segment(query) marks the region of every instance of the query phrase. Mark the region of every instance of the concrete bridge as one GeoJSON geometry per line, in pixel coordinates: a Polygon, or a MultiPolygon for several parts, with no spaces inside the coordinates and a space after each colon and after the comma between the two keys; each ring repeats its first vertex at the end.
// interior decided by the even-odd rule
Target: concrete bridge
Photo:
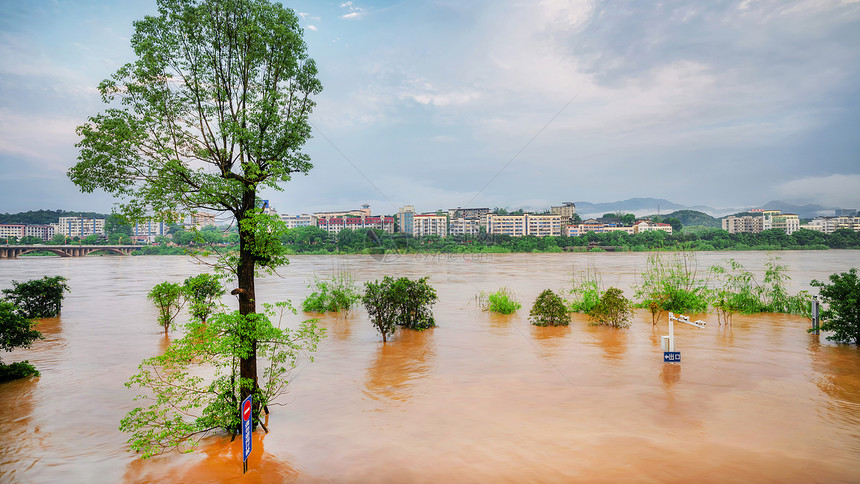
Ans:
{"type": "Polygon", "coordinates": [[[61,257],[84,257],[95,251],[103,251],[121,255],[128,255],[133,251],[139,250],[144,246],[128,245],[52,245],[37,244],[33,245],[10,245],[0,246],[0,259],[14,259],[21,255],[36,251],[46,251],[51,252],[61,257]]]}

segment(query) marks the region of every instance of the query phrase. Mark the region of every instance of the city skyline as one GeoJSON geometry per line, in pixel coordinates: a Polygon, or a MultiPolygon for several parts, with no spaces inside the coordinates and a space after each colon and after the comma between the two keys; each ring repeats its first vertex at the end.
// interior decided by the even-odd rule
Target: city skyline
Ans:
{"type": "MultiPolygon", "coordinates": [[[[611,201],[635,197],[666,198],[687,206],[754,207],[774,199],[855,208],[860,206],[860,141],[854,133],[860,121],[858,77],[860,64],[860,2],[733,2],[717,6],[704,2],[672,6],[550,1],[527,5],[513,2],[294,2],[284,3],[299,15],[310,55],[316,60],[324,87],[312,119],[314,139],[306,145],[315,169],[283,186],[286,192],[262,193],[282,213],[300,213],[370,204],[383,213],[394,213],[400,205],[538,208],[569,200],[611,201]]],[[[95,87],[133,57],[129,44],[133,21],[155,12],[155,0],[123,2],[1,2],[0,51],[6,61],[0,71],[0,212],[61,208],[109,212],[113,200],[102,194],[81,194],[64,175],[77,157],[75,127],[103,109],[95,87]]]]}

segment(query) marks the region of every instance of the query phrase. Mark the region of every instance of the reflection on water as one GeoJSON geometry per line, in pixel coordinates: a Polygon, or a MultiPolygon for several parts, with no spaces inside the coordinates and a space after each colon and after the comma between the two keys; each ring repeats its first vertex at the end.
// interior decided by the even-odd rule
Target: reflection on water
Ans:
{"type": "MultiPolygon", "coordinates": [[[[440,298],[433,311],[439,327],[421,333],[400,329],[393,340],[383,345],[362,308],[343,314],[297,314],[284,321],[290,327],[315,316],[328,333],[313,362],[292,372],[290,390],[267,418],[271,433],[255,432],[249,474],[241,476],[241,443],[223,435],[208,436],[195,454],[169,454],[142,461],[127,450],[127,436],[117,430],[119,420],[134,406],[133,391],[122,386],[143,359],[159,354],[180,332],[164,337],[146,293],[159,281],[179,282],[206,269],[181,257],[103,257],[88,259],[25,259],[0,261],[0,286],[48,275],[65,275],[72,286],[60,317],[39,322],[46,339],[2,357],[7,362],[27,359],[43,373],[38,379],[0,384],[0,482],[600,482],[637,481],[837,482],[856,481],[860,447],[860,353],[855,346],[839,346],[805,333],[809,320],[789,315],[735,315],[732,327],[716,325],[716,315],[701,315],[710,324],[704,329],[674,325],[682,364],[663,364],[659,337],[669,332],[665,318],[654,328],[648,311],[637,311],[628,330],[589,325],[588,317],[575,314],[569,327],[539,328],[528,324],[528,309],[542,289],[568,285],[570,267],[594,267],[604,279],[631,295],[637,272],[645,267],[645,254],[492,254],[478,258],[405,256],[383,262],[366,256],[295,256],[279,277],[267,277],[257,284],[259,301],[300,300],[309,293],[306,282],[313,273],[324,279],[337,272],[352,272],[358,284],[384,276],[429,277],[440,298]],[[503,284],[516,293],[524,308],[509,316],[483,312],[468,301],[503,284]]],[[[807,282],[860,264],[860,251],[816,251],[785,254],[794,290],[809,289],[807,282]]],[[[733,257],[750,269],[763,266],[767,253],[700,253],[700,268],[733,257]]]]}
{"type": "Polygon", "coordinates": [[[429,372],[435,355],[432,340],[434,329],[429,329],[422,331],[412,331],[400,329],[395,340],[377,345],[377,353],[374,363],[368,368],[365,383],[367,393],[371,398],[389,400],[395,402],[401,402],[412,398],[412,390],[418,381],[429,372]]]}

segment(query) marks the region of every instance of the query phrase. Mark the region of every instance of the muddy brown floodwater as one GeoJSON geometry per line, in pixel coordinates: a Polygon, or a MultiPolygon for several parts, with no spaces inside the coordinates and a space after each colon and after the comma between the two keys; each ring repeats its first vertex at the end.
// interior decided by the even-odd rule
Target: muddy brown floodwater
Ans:
{"type": "MultiPolygon", "coordinates": [[[[258,284],[258,299],[269,302],[290,298],[298,305],[309,292],[305,284],[313,273],[325,277],[337,271],[350,271],[361,282],[389,275],[430,278],[440,297],[434,312],[439,327],[420,333],[400,330],[389,344],[382,344],[362,308],[345,315],[321,315],[321,324],[329,330],[313,362],[294,370],[290,390],[268,416],[269,433],[255,432],[249,473],[242,475],[240,444],[220,434],[205,439],[195,454],[172,453],[141,461],[128,450],[118,422],[133,406],[132,391],[122,386],[142,359],[158,354],[167,344],[145,295],[152,286],[164,280],[179,281],[204,269],[184,257],[25,258],[0,261],[0,287],[45,275],[68,276],[71,288],[60,317],[42,320],[38,327],[46,336],[30,349],[1,354],[5,362],[27,359],[43,373],[38,379],[0,384],[0,482],[386,482],[780,482],[858,482],[860,473],[860,352],[855,346],[837,345],[805,332],[809,320],[783,314],[735,315],[733,327],[718,326],[715,315],[700,315],[711,324],[704,329],[675,325],[682,364],[663,364],[659,338],[668,332],[666,321],[652,329],[649,313],[638,312],[628,331],[592,326],[578,315],[567,328],[536,328],[527,323],[528,308],[541,289],[566,287],[570,272],[591,266],[599,270],[606,285],[621,286],[629,297],[645,262],[645,254],[519,254],[386,257],[354,256],[295,256],[279,277],[267,277],[258,284]],[[481,312],[474,303],[476,293],[510,287],[523,303],[524,308],[509,317],[481,312]]],[[[860,266],[860,251],[779,252],[790,271],[792,290],[808,289],[809,280],[860,266]]],[[[700,268],[732,257],[760,272],[769,255],[758,252],[697,254],[700,268]]]]}

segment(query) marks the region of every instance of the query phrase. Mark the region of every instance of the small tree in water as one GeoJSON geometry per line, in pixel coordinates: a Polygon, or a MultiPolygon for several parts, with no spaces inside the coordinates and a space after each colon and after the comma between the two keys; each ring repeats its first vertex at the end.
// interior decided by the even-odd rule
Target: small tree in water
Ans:
{"type": "Polygon", "coordinates": [[[69,292],[69,288],[66,282],[67,278],[60,276],[49,277],[45,275],[43,278],[20,283],[12,280],[13,288],[3,290],[4,297],[14,305],[25,318],[36,318],[55,317],[60,313],[62,302],[64,298],[64,292],[69,292]]]}
{"type": "Polygon", "coordinates": [[[830,284],[816,280],[811,281],[811,286],[820,288],[820,295],[827,308],[821,312],[821,329],[825,331],[834,331],[833,335],[827,337],[828,340],[846,343],[860,344],[860,281],[858,277],[856,268],[852,268],[847,272],[829,275],[830,284]]]}
{"type": "Polygon", "coordinates": [[[630,303],[621,290],[615,287],[611,287],[602,294],[597,305],[588,312],[589,316],[594,320],[596,324],[606,325],[618,328],[625,328],[630,326],[630,318],[632,311],[630,307],[630,303]]]}
{"type": "Polygon", "coordinates": [[[533,325],[542,326],[566,326],[570,324],[570,314],[561,297],[556,294],[550,289],[545,289],[538,297],[531,308],[529,318],[533,325]]]}
{"type": "Polygon", "coordinates": [[[398,324],[410,329],[419,330],[435,327],[435,321],[432,315],[431,308],[437,299],[436,291],[427,283],[427,277],[414,281],[404,277],[396,280],[389,276],[384,276],[382,281],[366,282],[362,301],[370,316],[371,321],[381,334],[385,343],[394,332],[398,324]]]}
{"type": "Polygon", "coordinates": [[[157,307],[159,312],[158,319],[158,323],[163,326],[166,335],[171,325],[183,307],[182,290],[181,286],[177,283],[163,282],[153,287],[147,296],[157,307]]]}
{"type": "MultiPolygon", "coordinates": [[[[28,348],[32,342],[43,337],[39,331],[33,329],[35,322],[23,316],[20,310],[10,303],[5,301],[0,301],[0,350],[11,351],[16,348],[28,348]]],[[[27,361],[18,362],[7,365],[0,360],[0,382],[32,376],[39,376],[39,372],[27,361]]]]}
{"type": "Polygon", "coordinates": [[[196,276],[189,277],[184,281],[181,289],[182,295],[189,304],[189,311],[192,317],[205,323],[216,308],[215,299],[225,294],[225,290],[218,277],[212,274],[204,273],[196,276]]]}

